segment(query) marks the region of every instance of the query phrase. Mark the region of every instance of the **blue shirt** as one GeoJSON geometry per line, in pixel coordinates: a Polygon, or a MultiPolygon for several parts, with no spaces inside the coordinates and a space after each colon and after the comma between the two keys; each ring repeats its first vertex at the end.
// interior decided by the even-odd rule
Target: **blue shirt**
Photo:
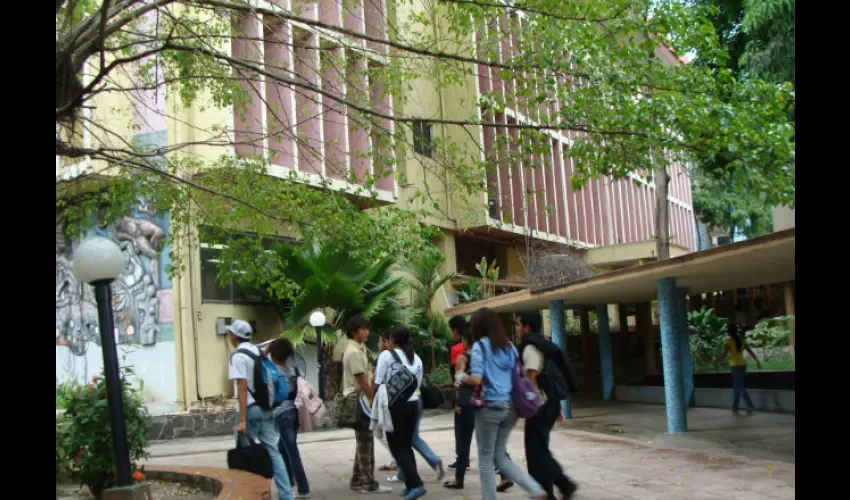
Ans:
{"type": "Polygon", "coordinates": [[[484,397],[486,401],[510,401],[511,397],[513,378],[513,370],[518,354],[513,346],[493,352],[489,339],[485,337],[481,339],[473,345],[470,371],[472,376],[484,378],[484,397]]]}

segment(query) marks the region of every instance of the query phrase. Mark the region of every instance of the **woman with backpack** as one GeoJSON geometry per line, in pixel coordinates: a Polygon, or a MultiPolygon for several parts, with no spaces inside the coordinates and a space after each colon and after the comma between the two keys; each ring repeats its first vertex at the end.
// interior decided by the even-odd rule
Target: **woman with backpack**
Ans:
{"type": "Polygon", "coordinates": [[[306,474],[297,445],[297,436],[299,425],[298,413],[295,404],[297,393],[297,382],[298,374],[292,362],[294,351],[293,344],[287,339],[276,339],[267,347],[267,353],[287,380],[288,397],[281,405],[274,409],[275,420],[280,434],[278,445],[279,450],[284,460],[292,485],[297,485],[297,499],[308,499],[310,489],[306,474]]]}
{"type": "MultiPolygon", "coordinates": [[[[474,433],[476,412],[483,402],[481,398],[483,389],[481,385],[473,387],[465,385],[456,387],[456,399],[457,405],[455,410],[457,415],[456,424],[457,455],[455,471],[455,479],[444,482],[443,486],[448,489],[463,489],[465,474],[469,467],[471,444],[474,433]]],[[[463,349],[456,359],[456,373],[470,374],[470,360],[473,343],[471,331],[467,329],[460,335],[463,349]]],[[[513,482],[508,479],[502,474],[501,482],[497,487],[497,492],[504,492],[513,486],[513,482]]]]}
{"type": "Polygon", "coordinates": [[[516,364],[521,362],[517,350],[510,341],[497,314],[489,308],[481,308],[472,315],[471,327],[474,343],[471,355],[469,375],[462,372],[456,375],[456,383],[473,387],[484,383],[483,406],[476,412],[475,423],[479,456],[479,470],[483,500],[497,500],[495,469],[527,491],[532,499],[545,500],[548,495],[538,483],[508,458],[506,451],[507,441],[518,417],[512,402],[513,380],[516,364]]]}
{"type": "Polygon", "coordinates": [[[390,331],[391,345],[378,358],[374,382],[375,386],[376,401],[382,397],[386,397],[393,430],[386,433],[390,450],[405,478],[404,500],[413,500],[425,496],[426,490],[417,469],[413,449],[413,441],[416,425],[420,417],[419,392],[423,376],[423,365],[421,359],[414,352],[410,331],[405,326],[395,326],[390,331]]]}

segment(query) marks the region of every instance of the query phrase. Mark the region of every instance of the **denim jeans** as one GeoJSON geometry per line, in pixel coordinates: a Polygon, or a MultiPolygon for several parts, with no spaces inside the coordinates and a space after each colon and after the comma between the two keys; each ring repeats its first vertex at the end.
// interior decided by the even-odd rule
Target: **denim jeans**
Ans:
{"type": "MultiPolygon", "coordinates": [[[[413,443],[413,449],[419,453],[428,464],[430,467],[435,468],[440,461],[440,459],[425,441],[420,437],[419,430],[421,420],[423,412],[423,408],[421,399],[417,400],[418,408],[416,423],[414,428],[413,443]]],[[[400,482],[405,482],[405,477],[403,471],[400,467],[397,472],[397,476],[400,482]]]]}
{"type": "Polygon", "coordinates": [[[278,449],[278,441],[275,431],[275,423],[272,410],[265,410],[256,405],[248,408],[246,414],[246,433],[249,438],[260,441],[268,452],[272,462],[274,473],[274,481],[279,500],[293,500],[293,495],[289,478],[285,463],[278,449]]]}
{"type": "Polygon", "coordinates": [[[286,465],[289,474],[290,484],[297,485],[298,492],[302,494],[307,494],[310,490],[309,485],[297,445],[298,416],[297,411],[294,407],[285,410],[276,417],[276,423],[279,431],[280,437],[278,444],[278,448],[286,465]]]}
{"type": "Polygon", "coordinates": [[[732,366],[730,368],[733,381],[733,409],[737,411],[738,410],[741,397],[743,397],[745,403],[750,409],[754,409],[754,406],[746,389],[745,384],[746,366],[732,366]]]}
{"type": "Polygon", "coordinates": [[[478,410],[475,423],[479,456],[479,472],[483,500],[497,500],[497,484],[494,468],[499,468],[503,476],[519,485],[533,498],[539,497],[544,491],[540,485],[524,471],[509,459],[506,452],[506,444],[517,419],[516,414],[510,402],[487,402],[486,406],[478,410]]]}

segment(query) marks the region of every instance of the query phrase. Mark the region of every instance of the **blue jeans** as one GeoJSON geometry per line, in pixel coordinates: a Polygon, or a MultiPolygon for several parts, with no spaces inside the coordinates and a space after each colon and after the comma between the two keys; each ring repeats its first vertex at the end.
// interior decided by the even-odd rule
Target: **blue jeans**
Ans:
{"type": "Polygon", "coordinates": [[[290,484],[297,485],[298,492],[302,494],[307,494],[310,490],[309,485],[297,445],[298,416],[297,411],[294,407],[284,411],[276,417],[276,423],[278,427],[280,438],[278,444],[278,448],[286,465],[289,474],[290,484]]]}
{"type": "Polygon", "coordinates": [[[293,500],[293,495],[289,478],[285,463],[277,447],[277,437],[275,433],[275,424],[272,410],[265,410],[256,405],[248,408],[246,414],[246,433],[250,439],[259,440],[264,446],[268,452],[272,462],[274,473],[274,480],[279,500],[293,500]]]}
{"type": "Polygon", "coordinates": [[[751,409],[755,408],[746,389],[745,382],[746,366],[732,366],[730,368],[733,381],[733,410],[738,411],[740,400],[742,396],[746,405],[751,409]]]}
{"type": "MultiPolygon", "coordinates": [[[[419,430],[423,409],[421,399],[417,401],[418,405],[418,410],[416,422],[414,429],[413,444],[413,449],[418,452],[429,465],[430,467],[435,468],[439,464],[441,460],[425,441],[420,437],[419,430]]],[[[398,467],[397,476],[401,483],[405,481],[405,477],[402,469],[398,467]]]]}
{"type": "Polygon", "coordinates": [[[495,468],[499,468],[502,475],[522,487],[533,498],[541,495],[545,492],[541,486],[523,470],[509,459],[506,450],[507,441],[512,430],[515,425],[517,418],[510,402],[488,402],[485,407],[478,410],[475,423],[479,455],[479,472],[483,500],[497,500],[497,486],[495,468]]]}

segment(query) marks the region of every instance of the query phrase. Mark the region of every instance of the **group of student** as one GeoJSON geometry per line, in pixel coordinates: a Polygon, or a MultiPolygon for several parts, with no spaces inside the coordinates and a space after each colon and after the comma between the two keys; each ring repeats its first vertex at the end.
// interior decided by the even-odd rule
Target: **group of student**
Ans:
{"type": "MultiPolygon", "coordinates": [[[[469,466],[472,437],[476,433],[481,490],[483,500],[496,500],[497,494],[517,484],[534,499],[554,500],[556,487],[563,499],[569,499],[578,487],[567,476],[549,449],[549,436],[556,422],[562,419],[561,402],[575,388],[563,351],[541,334],[541,315],[534,311],[516,316],[515,326],[522,340],[518,348],[511,341],[498,315],[490,309],[482,308],[475,312],[468,323],[461,317],[451,318],[450,326],[455,343],[450,352],[456,395],[455,421],[456,459],[448,468],[454,469],[455,478],[442,483],[447,489],[462,489],[469,466]],[[518,419],[514,390],[518,374],[534,385],[541,402],[524,425],[524,440],[528,473],[511,461],[506,449],[508,438],[518,419]]],[[[414,450],[420,453],[441,481],[445,473],[442,461],[418,434],[423,411],[420,391],[424,372],[422,360],[414,352],[412,334],[407,327],[399,325],[380,335],[379,346],[381,351],[373,369],[366,346],[370,334],[370,324],[364,317],[354,316],[344,325],[347,341],[342,358],[342,397],[359,400],[360,419],[353,427],[356,445],[350,489],[360,493],[389,493],[393,490],[375,480],[374,442],[376,437],[388,447],[394,462],[380,469],[397,471],[387,481],[404,483],[402,499],[414,500],[428,493],[416,465],[414,450]]],[[[237,433],[260,440],[271,456],[279,499],[309,498],[309,487],[296,443],[298,421],[290,407],[267,410],[255,405],[252,363],[255,356],[266,354],[289,376],[293,376],[291,367],[292,344],[282,339],[272,342],[264,353],[251,342],[251,326],[239,319],[230,325],[231,343],[236,350],[250,351],[253,355],[231,357],[230,378],[237,382],[238,412],[237,433]],[[278,442],[274,432],[277,425],[281,436],[278,442]],[[297,497],[292,492],[293,482],[297,487],[297,497]]]]}

